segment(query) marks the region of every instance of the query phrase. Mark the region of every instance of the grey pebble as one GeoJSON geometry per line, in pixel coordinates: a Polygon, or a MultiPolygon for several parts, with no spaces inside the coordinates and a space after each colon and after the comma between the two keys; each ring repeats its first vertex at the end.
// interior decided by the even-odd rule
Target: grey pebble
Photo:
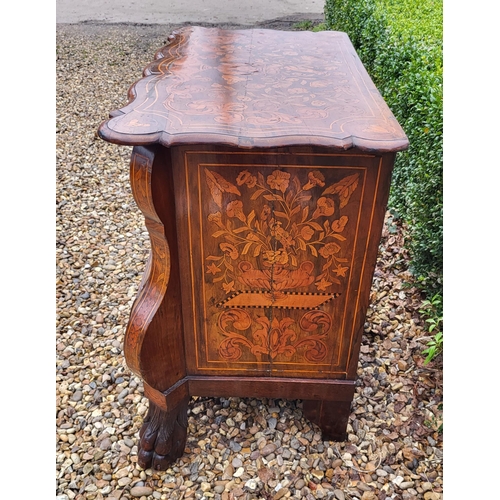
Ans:
{"type": "Polygon", "coordinates": [[[230,441],[229,446],[229,447],[233,452],[237,452],[241,451],[242,447],[240,444],[234,441],[230,441]]]}
{"type": "Polygon", "coordinates": [[[401,490],[407,490],[405,489],[411,488],[414,486],[414,482],[412,481],[404,481],[399,484],[399,488],[403,489],[401,490]]]}
{"type": "Polygon", "coordinates": [[[108,437],[106,437],[100,442],[99,447],[101,450],[105,451],[109,450],[112,446],[112,442],[110,438],[108,437]]]}
{"type": "Polygon", "coordinates": [[[78,390],[74,392],[72,397],[72,401],[78,402],[82,400],[83,396],[83,392],[80,390],[78,390]]]}
{"type": "Polygon", "coordinates": [[[129,394],[129,390],[128,389],[124,389],[119,393],[118,398],[119,400],[123,399],[129,394]]]}
{"type": "Polygon", "coordinates": [[[301,490],[305,485],[305,481],[302,479],[298,479],[295,483],[295,487],[297,490],[301,490]]]}
{"type": "Polygon", "coordinates": [[[339,489],[335,489],[334,491],[334,495],[337,500],[345,500],[345,495],[343,491],[339,489]]]}
{"type": "Polygon", "coordinates": [[[266,457],[274,452],[277,448],[277,447],[274,443],[270,443],[266,445],[260,450],[261,455],[264,457],[266,457]]]}
{"type": "Polygon", "coordinates": [[[369,492],[373,490],[374,489],[370,486],[362,482],[358,482],[357,487],[359,490],[369,492]]]}

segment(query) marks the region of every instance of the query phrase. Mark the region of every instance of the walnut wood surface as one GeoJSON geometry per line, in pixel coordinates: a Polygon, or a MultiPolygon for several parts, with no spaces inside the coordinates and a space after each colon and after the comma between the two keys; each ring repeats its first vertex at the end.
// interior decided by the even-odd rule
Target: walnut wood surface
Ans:
{"type": "Polygon", "coordinates": [[[130,104],[111,114],[112,118],[101,125],[99,133],[105,140],[119,144],[135,145],[160,143],[165,146],[180,144],[213,143],[247,147],[269,147],[299,145],[321,145],[339,149],[355,147],[366,150],[397,151],[407,148],[407,138],[367,74],[346,34],[341,32],[291,32],[256,29],[246,30],[223,30],[216,28],[187,27],[173,34],[169,39],[170,43],[156,54],[156,61],[146,68],[144,75],[129,91],[130,104]]]}
{"type": "Polygon", "coordinates": [[[346,430],[350,411],[351,401],[306,400],[303,404],[304,416],[312,422],[319,426],[322,431],[322,436],[324,440],[339,441],[345,441],[347,436],[346,430]]]}
{"type": "Polygon", "coordinates": [[[125,337],[124,350],[128,366],[151,386],[160,391],[165,391],[186,375],[184,357],[178,353],[183,352],[183,333],[181,309],[179,258],[177,247],[177,232],[174,214],[174,189],[169,168],[168,152],[162,147],[152,148],[135,147],[131,158],[130,175],[132,191],[137,204],[144,215],[151,243],[151,250],[148,262],[137,297],[133,305],[125,337]],[[168,365],[168,370],[154,368],[168,365]]]}

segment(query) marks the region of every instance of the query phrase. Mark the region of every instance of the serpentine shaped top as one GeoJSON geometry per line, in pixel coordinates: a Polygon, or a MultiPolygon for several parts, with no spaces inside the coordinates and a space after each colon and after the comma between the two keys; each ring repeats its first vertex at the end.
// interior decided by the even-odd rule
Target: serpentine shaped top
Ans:
{"type": "Polygon", "coordinates": [[[332,31],[314,32],[291,32],[260,29],[226,30],[216,28],[186,27],[170,35],[168,44],[155,54],[155,61],[144,70],[143,77],[129,89],[129,104],[113,113],[99,128],[99,136],[109,142],[126,145],[149,145],[157,143],[167,146],[186,144],[222,144],[240,147],[272,147],[306,145],[324,146],[340,149],[358,148],[362,150],[384,152],[405,150],[408,145],[407,137],[371,80],[345,33],[332,31]]]}

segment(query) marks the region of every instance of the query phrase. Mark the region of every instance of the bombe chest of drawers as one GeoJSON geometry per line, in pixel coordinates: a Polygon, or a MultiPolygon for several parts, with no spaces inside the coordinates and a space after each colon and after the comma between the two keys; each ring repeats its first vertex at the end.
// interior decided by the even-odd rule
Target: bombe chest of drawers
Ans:
{"type": "Polygon", "coordinates": [[[407,138],[370,79],[345,33],[337,32],[292,32],[256,29],[243,30],[189,27],[176,31],[130,90],[128,105],[111,113],[99,128],[100,138],[115,144],[133,146],[130,177],[133,194],[149,232],[151,252],[129,320],[123,348],[129,368],[142,379],[150,407],[140,433],[139,465],[160,470],[183,454],[187,433],[187,407],[190,396],[283,398],[303,400],[304,415],[321,428],[325,439],[344,440],[354,390],[360,346],[396,152],[408,148],[407,138]]]}

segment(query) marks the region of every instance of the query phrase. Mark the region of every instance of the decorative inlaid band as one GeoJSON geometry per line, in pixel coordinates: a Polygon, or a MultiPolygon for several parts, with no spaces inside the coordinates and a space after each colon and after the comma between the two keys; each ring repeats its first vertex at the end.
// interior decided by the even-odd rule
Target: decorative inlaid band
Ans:
{"type": "Polygon", "coordinates": [[[261,308],[270,307],[286,309],[303,309],[312,310],[316,309],[341,295],[340,293],[324,293],[302,292],[273,292],[266,290],[255,290],[251,291],[237,291],[227,298],[217,304],[217,307],[231,308],[235,307],[244,308],[261,308]]]}

